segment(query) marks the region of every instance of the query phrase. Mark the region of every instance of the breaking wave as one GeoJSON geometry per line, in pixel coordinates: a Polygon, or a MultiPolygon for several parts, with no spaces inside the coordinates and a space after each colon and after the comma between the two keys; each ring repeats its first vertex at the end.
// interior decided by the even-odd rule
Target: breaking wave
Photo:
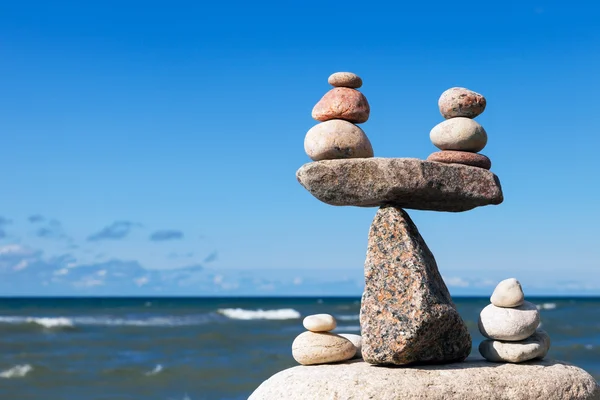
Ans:
{"type": "Polygon", "coordinates": [[[163,370],[163,368],[161,364],[157,364],[154,369],[145,373],[145,375],[149,376],[158,374],[159,373],[163,370]]]}
{"type": "Polygon", "coordinates": [[[8,316],[0,316],[0,324],[6,324],[19,325],[24,324],[29,325],[33,325],[47,329],[67,329],[74,328],[74,323],[70,318],[62,317],[30,317],[8,316]]]}
{"type": "Polygon", "coordinates": [[[246,320],[258,320],[262,319],[271,320],[278,320],[297,319],[301,317],[299,312],[290,308],[285,309],[267,310],[257,309],[259,310],[249,310],[238,308],[228,308],[224,309],[219,309],[218,312],[223,315],[231,319],[246,320]]]}
{"type": "Polygon", "coordinates": [[[81,326],[104,326],[127,327],[165,327],[202,325],[211,319],[210,314],[199,314],[201,315],[183,316],[156,316],[144,318],[119,318],[107,316],[101,316],[55,317],[12,316],[0,316],[0,328],[9,326],[13,329],[23,329],[27,330],[31,328],[50,330],[75,330],[81,326]]]}
{"type": "Polygon", "coordinates": [[[342,321],[350,321],[359,320],[360,316],[359,314],[354,314],[352,315],[340,315],[336,317],[337,320],[342,321]]]}
{"type": "Polygon", "coordinates": [[[358,325],[351,325],[349,326],[339,326],[336,328],[336,332],[349,331],[360,331],[361,329],[362,328],[358,325]]]}
{"type": "Polygon", "coordinates": [[[536,306],[538,309],[539,310],[552,310],[557,308],[557,304],[555,303],[544,303],[540,305],[536,305],[536,306]]]}
{"type": "Polygon", "coordinates": [[[25,365],[17,365],[11,368],[4,371],[0,372],[0,378],[10,379],[11,378],[21,378],[26,376],[29,372],[33,370],[32,366],[28,364],[23,364],[25,365]]]}

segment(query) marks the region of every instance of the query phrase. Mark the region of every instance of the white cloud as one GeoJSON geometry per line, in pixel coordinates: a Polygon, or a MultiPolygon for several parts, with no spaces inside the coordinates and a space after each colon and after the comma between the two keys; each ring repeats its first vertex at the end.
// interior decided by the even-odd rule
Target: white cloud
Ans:
{"type": "Polygon", "coordinates": [[[469,287],[470,283],[462,278],[458,277],[451,277],[447,278],[443,278],[447,285],[453,287],[469,287]]]}
{"type": "Polygon", "coordinates": [[[13,268],[13,270],[18,271],[27,268],[27,267],[29,264],[28,260],[20,260],[13,268]]]}
{"type": "Polygon", "coordinates": [[[69,269],[65,268],[61,268],[63,269],[55,270],[53,274],[57,276],[66,275],[69,273],[69,269]]]}
{"type": "Polygon", "coordinates": [[[16,244],[8,244],[0,247],[0,256],[20,256],[22,257],[35,255],[37,252],[27,247],[16,244]]]}
{"type": "Polygon", "coordinates": [[[102,279],[98,279],[93,277],[85,277],[80,280],[75,282],[73,282],[73,286],[77,288],[89,288],[97,286],[100,286],[104,284],[104,282],[102,279]]]}
{"type": "Polygon", "coordinates": [[[147,277],[146,276],[135,279],[134,282],[135,284],[140,287],[143,286],[149,282],[151,280],[147,277]]]}
{"type": "Polygon", "coordinates": [[[293,284],[296,285],[301,285],[303,283],[303,279],[300,277],[295,277],[293,280],[293,284]]]}

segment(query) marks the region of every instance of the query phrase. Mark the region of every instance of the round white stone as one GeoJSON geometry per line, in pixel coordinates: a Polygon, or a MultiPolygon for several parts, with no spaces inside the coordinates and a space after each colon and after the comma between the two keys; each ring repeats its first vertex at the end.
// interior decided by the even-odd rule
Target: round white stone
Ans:
{"type": "Polygon", "coordinates": [[[304,318],[303,322],[303,326],[308,330],[314,332],[327,332],[332,330],[336,328],[336,320],[332,315],[328,314],[316,314],[314,315],[310,315],[304,318]]]}
{"type": "Polygon", "coordinates": [[[478,324],[480,332],[487,338],[506,341],[519,341],[527,338],[534,333],[540,322],[540,317],[539,312],[536,306],[529,302],[525,301],[521,306],[514,308],[503,308],[490,304],[481,311],[478,324]]]}
{"type": "Polygon", "coordinates": [[[329,363],[342,361],[350,359],[355,355],[356,349],[353,343],[347,339],[338,335],[326,332],[312,332],[308,331],[297,336],[292,345],[292,354],[294,359],[299,363],[303,365],[309,365],[329,363]]]}
{"type": "Polygon", "coordinates": [[[362,84],[362,79],[357,75],[353,73],[349,72],[337,72],[333,74],[328,78],[328,83],[333,86],[336,87],[361,88],[362,84]]]}
{"type": "Polygon", "coordinates": [[[479,351],[481,355],[489,361],[494,362],[507,362],[516,363],[523,362],[535,359],[541,359],[546,356],[550,347],[550,338],[547,333],[542,330],[537,330],[533,335],[523,341],[513,342],[505,342],[487,339],[481,342],[479,346],[479,351]]]}
{"type": "Polygon", "coordinates": [[[479,152],[487,145],[487,133],[481,125],[472,119],[464,117],[458,117],[446,120],[435,126],[430,133],[430,139],[435,146],[442,150],[452,150],[474,152],[479,152]]]}
{"type": "Polygon", "coordinates": [[[500,282],[495,289],[490,299],[492,304],[498,307],[517,307],[523,304],[524,300],[524,294],[520,282],[514,278],[510,278],[500,282]]]}
{"type": "Polygon", "coordinates": [[[362,335],[350,334],[341,333],[338,335],[344,337],[352,342],[356,349],[356,353],[354,357],[355,358],[362,358],[362,335]]]}
{"type": "Polygon", "coordinates": [[[374,155],[372,146],[367,136],[361,128],[350,122],[339,119],[333,119],[318,124],[314,126],[307,132],[304,142],[304,147],[307,154],[313,161],[332,159],[361,158],[370,158],[374,155]]]}

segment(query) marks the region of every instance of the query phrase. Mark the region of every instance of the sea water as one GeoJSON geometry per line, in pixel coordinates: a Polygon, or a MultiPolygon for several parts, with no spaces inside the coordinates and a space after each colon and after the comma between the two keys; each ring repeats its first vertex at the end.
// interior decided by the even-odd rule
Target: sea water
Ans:
{"type": "MultiPolygon", "coordinates": [[[[0,399],[21,400],[114,400],[133,399],[192,400],[245,399],[261,382],[280,370],[296,365],[291,355],[291,343],[302,330],[302,318],[308,314],[331,313],[338,319],[336,333],[360,333],[359,318],[360,298],[70,298],[0,299],[0,399]]],[[[600,380],[600,298],[527,298],[540,308],[542,327],[551,335],[552,345],[549,356],[578,365],[600,380]]],[[[476,329],[478,312],[490,302],[484,298],[455,298],[455,302],[473,337],[473,355],[477,355],[477,346],[483,338],[476,329]]]]}

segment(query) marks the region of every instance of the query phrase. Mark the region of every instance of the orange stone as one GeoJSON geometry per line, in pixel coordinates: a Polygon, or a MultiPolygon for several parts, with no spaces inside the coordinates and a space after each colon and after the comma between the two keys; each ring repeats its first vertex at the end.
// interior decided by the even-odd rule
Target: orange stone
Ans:
{"type": "Polygon", "coordinates": [[[312,111],[312,117],[317,120],[322,122],[334,119],[342,119],[354,123],[363,123],[368,120],[370,112],[370,107],[366,98],[362,93],[354,89],[343,87],[336,87],[325,94],[319,102],[314,107],[312,111]]]}
{"type": "Polygon", "coordinates": [[[449,164],[462,164],[482,168],[488,170],[491,168],[491,160],[486,156],[481,154],[463,151],[443,150],[445,151],[435,152],[428,156],[427,160],[449,164]]]}

